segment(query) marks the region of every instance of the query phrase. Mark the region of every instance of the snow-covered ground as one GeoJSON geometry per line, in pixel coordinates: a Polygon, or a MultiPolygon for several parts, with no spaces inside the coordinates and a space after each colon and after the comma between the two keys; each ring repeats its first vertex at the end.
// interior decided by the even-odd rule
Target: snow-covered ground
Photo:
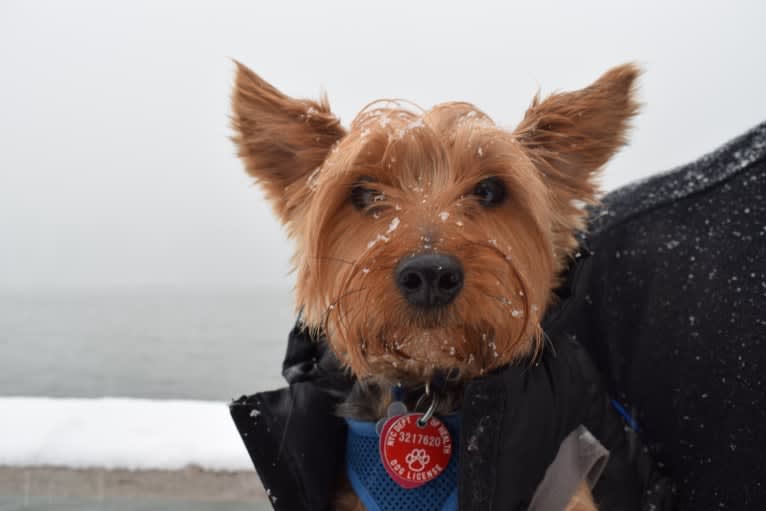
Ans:
{"type": "Polygon", "coordinates": [[[170,400],[166,401],[119,398],[87,399],[65,399],[22,397],[0,397],[0,465],[23,466],[63,466],[76,468],[179,469],[192,464],[211,470],[252,470],[252,465],[229,414],[226,403],[218,402],[170,400]]]}

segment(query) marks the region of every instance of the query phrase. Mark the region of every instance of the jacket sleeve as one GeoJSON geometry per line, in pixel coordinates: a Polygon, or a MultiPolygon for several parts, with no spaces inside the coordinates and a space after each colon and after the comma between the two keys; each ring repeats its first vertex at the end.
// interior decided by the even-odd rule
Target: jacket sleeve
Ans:
{"type": "Polygon", "coordinates": [[[640,435],[653,459],[676,484],[679,509],[766,509],[766,487],[763,483],[766,463],[762,454],[766,449],[766,380],[764,374],[766,326],[766,146],[766,122],[692,163],[611,193],[594,213],[589,234],[592,255],[576,268],[579,275],[561,329],[584,345],[604,379],[608,392],[628,409],[641,427],[640,435]]]}

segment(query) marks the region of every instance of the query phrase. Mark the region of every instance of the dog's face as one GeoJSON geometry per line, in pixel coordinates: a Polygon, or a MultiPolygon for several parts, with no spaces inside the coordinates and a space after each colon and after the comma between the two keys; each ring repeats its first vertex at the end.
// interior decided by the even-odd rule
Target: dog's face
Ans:
{"type": "Polygon", "coordinates": [[[372,374],[392,378],[427,379],[434,370],[457,370],[465,377],[473,377],[536,350],[541,340],[540,322],[561,269],[576,246],[574,232],[583,225],[583,205],[596,199],[595,174],[624,142],[629,119],[637,112],[632,90],[638,71],[632,64],[612,69],[587,89],[534,100],[520,126],[513,131],[502,130],[484,114],[468,103],[446,103],[424,112],[392,101],[376,102],[365,108],[345,131],[326,103],[292,99],[284,95],[239,64],[233,97],[235,140],[247,169],[263,187],[296,244],[297,300],[307,326],[323,330],[336,354],[360,377],[372,374]]]}

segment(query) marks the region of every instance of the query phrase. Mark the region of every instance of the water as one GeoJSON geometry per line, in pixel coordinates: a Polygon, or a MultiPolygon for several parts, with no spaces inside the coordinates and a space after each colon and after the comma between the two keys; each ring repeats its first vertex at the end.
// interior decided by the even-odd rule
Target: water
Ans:
{"type": "Polygon", "coordinates": [[[227,400],[240,395],[282,386],[280,370],[287,335],[294,320],[289,289],[242,290],[238,289],[186,289],[144,288],[136,289],[0,291],[0,395],[71,397],[127,396],[131,397],[227,400]]]}

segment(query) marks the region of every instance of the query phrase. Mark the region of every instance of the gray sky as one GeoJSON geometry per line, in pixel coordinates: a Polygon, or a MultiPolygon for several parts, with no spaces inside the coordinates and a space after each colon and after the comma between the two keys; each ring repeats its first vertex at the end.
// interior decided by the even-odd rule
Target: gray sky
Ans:
{"type": "Polygon", "coordinates": [[[238,58],[291,96],[315,96],[324,86],[338,115],[347,123],[364,104],[379,97],[404,97],[425,106],[448,100],[471,100],[503,125],[515,125],[538,86],[545,92],[583,87],[612,65],[634,59],[646,68],[640,93],[646,108],[636,123],[631,144],[606,169],[605,184],[608,189],[696,158],[766,118],[766,2],[641,2],[640,8],[629,9],[614,1],[489,3],[483,2],[333,2],[51,1],[1,1],[0,6],[0,287],[146,284],[231,286],[285,285],[289,245],[258,191],[250,185],[228,139],[228,104],[233,65],[228,58],[238,58]]]}

